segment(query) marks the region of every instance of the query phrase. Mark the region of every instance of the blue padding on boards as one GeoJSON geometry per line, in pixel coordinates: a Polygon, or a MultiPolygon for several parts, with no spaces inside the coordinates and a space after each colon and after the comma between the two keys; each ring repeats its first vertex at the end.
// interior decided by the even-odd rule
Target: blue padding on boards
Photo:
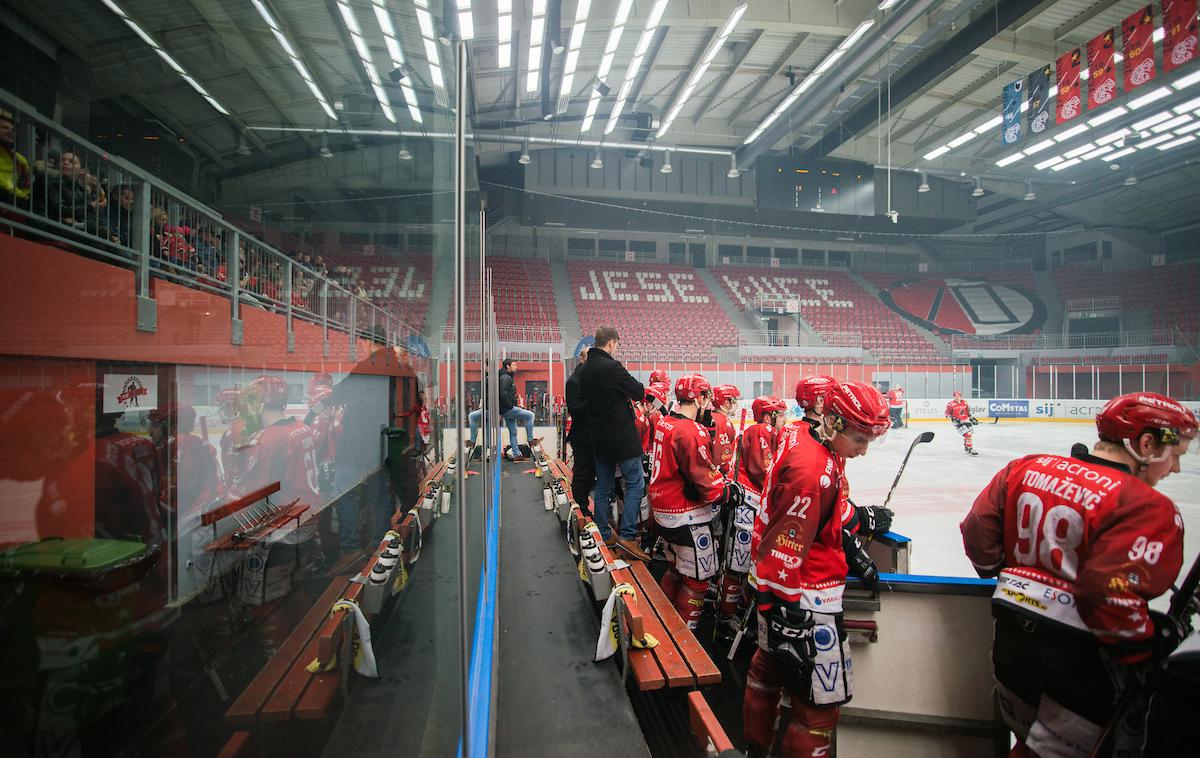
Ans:
{"type": "MultiPolygon", "coordinates": [[[[970,595],[989,596],[993,593],[996,583],[995,579],[984,579],[965,577],[888,573],[881,573],[875,589],[882,591],[925,593],[938,593],[954,595],[970,595]]],[[[863,588],[861,581],[854,577],[848,577],[848,586],[855,588],[863,588]]]]}
{"type": "MultiPolygon", "coordinates": [[[[483,758],[488,755],[488,737],[490,730],[493,659],[495,648],[495,620],[498,574],[500,461],[496,459],[492,501],[488,506],[490,511],[485,539],[485,564],[480,573],[468,685],[468,723],[464,728],[468,730],[470,758],[483,758]]],[[[460,739],[457,755],[462,758],[463,751],[460,739]]],[[[460,502],[460,518],[464,516],[460,502]]]]}

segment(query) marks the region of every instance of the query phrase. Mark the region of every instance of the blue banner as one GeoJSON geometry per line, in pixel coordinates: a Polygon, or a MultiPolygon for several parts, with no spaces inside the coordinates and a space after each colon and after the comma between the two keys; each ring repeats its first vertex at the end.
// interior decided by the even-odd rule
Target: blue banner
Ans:
{"type": "Polygon", "coordinates": [[[430,353],[427,344],[420,335],[412,334],[406,338],[405,346],[407,350],[412,356],[422,358],[430,358],[430,353]]]}
{"type": "Polygon", "coordinates": [[[1003,144],[1015,144],[1020,138],[1022,129],[1020,108],[1022,100],[1022,93],[1024,84],[1023,79],[1018,79],[1004,86],[1002,94],[1002,129],[1001,140],[1003,144]]]}
{"type": "Polygon", "coordinates": [[[593,335],[587,335],[580,340],[575,349],[573,357],[577,359],[582,352],[593,347],[595,343],[595,339],[593,335]]]}
{"type": "Polygon", "coordinates": [[[987,413],[988,417],[997,418],[1027,418],[1030,416],[1028,400],[1000,400],[990,399],[988,402],[988,409],[987,413]]]}

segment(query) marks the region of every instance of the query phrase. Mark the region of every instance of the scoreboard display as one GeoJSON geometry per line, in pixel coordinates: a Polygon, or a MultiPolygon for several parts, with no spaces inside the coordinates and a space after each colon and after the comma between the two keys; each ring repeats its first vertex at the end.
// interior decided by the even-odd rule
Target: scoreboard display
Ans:
{"type": "Polygon", "coordinates": [[[848,161],[815,161],[785,157],[763,157],[758,160],[756,173],[759,206],[763,208],[850,215],[874,216],[876,212],[874,193],[874,167],[868,164],[848,161]]]}

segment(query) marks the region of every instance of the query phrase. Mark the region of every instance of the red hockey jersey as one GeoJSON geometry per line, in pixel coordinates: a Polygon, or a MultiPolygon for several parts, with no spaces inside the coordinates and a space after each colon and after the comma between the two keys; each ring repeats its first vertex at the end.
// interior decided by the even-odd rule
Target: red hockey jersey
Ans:
{"type": "Polygon", "coordinates": [[[712,460],[724,477],[733,479],[733,462],[737,441],[736,429],[727,415],[716,411],[712,415],[714,425],[710,433],[710,439],[712,447],[712,460]]]}
{"type": "Polygon", "coordinates": [[[702,425],[685,417],[673,413],[660,419],[655,428],[650,484],[647,489],[648,498],[656,523],[666,529],[710,522],[713,516],[713,505],[721,500],[725,487],[724,479],[714,465],[711,458],[708,432],[702,425]],[[685,489],[691,492],[696,499],[687,497],[685,489]]]}
{"type": "Polygon", "coordinates": [[[851,506],[846,495],[844,460],[798,426],[797,433],[789,436],[768,476],[762,505],[755,523],[751,547],[755,558],[754,577],[758,589],[771,592],[784,600],[799,602],[803,608],[826,613],[840,613],[848,566],[842,548],[842,524],[848,519],[851,506]]]}
{"type": "Polygon", "coordinates": [[[636,417],[635,422],[642,439],[643,452],[647,455],[651,455],[653,451],[654,441],[654,431],[657,426],[658,421],[662,419],[662,415],[659,411],[655,410],[648,412],[638,409],[635,404],[636,417]]]}
{"type": "Polygon", "coordinates": [[[759,422],[746,429],[741,436],[738,461],[737,481],[757,496],[762,493],[767,473],[773,461],[776,441],[776,431],[766,423],[759,422]]]}
{"type": "Polygon", "coordinates": [[[287,417],[264,428],[252,436],[247,447],[243,450],[244,466],[234,496],[242,496],[277,481],[282,485],[280,491],[272,501],[287,505],[295,500],[315,506],[319,504],[316,440],[310,428],[294,417],[287,417]]]}
{"type": "Polygon", "coordinates": [[[960,399],[950,401],[947,405],[945,415],[955,421],[964,422],[968,422],[972,414],[968,403],[964,400],[960,399]]]}
{"type": "Polygon", "coordinates": [[[1079,458],[1048,455],[1031,455],[1010,462],[992,479],[960,526],[966,552],[981,577],[999,576],[993,601],[1060,624],[1093,633],[1102,643],[1142,641],[1152,634],[1146,603],[1169,589],[1182,565],[1183,520],[1171,500],[1134,477],[1125,467],[1088,455],[1079,458]]]}
{"type": "Polygon", "coordinates": [[[903,408],[904,402],[904,390],[899,388],[894,388],[887,393],[888,404],[890,408],[903,408]]]}

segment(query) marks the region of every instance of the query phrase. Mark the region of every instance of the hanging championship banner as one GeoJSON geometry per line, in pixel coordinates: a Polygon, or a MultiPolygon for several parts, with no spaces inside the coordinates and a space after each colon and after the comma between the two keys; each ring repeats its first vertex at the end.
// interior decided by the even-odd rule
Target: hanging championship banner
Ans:
{"type": "Polygon", "coordinates": [[[1114,30],[1111,28],[1091,39],[1087,44],[1087,50],[1089,70],[1089,88],[1088,109],[1095,109],[1113,100],[1117,93],[1117,85],[1115,73],[1115,53],[1114,30]]]}
{"type": "Polygon", "coordinates": [[[1147,5],[1122,21],[1124,66],[1124,88],[1127,92],[1154,79],[1156,74],[1153,39],[1153,5],[1147,5]]]}
{"type": "Polygon", "coordinates": [[[1057,93],[1056,123],[1061,124],[1074,118],[1081,113],[1080,60],[1080,50],[1076,48],[1061,56],[1056,60],[1057,93]]]}
{"type": "Polygon", "coordinates": [[[1047,65],[1030,73],[1027,78],[1027,97],[1029,104],[1028,116],[1029,122],[1029,129],[1032,134],[1043,133],[1049,124],[1049,91],[1051,71],[1051,66],[1047,65]]]}
{"type": "Polygon", "coordinates": [[[1197,0],[1162,0],[1162,16],[1164,33],[1163,54],[1163,66],[1166,73],[1196,59],[1197,52],[1197,0]]]}
{"type": "Polygon", "coordinates": [[[1022,99],[1023,80],[1019,79],[1004,85],[1002,92],[1002,129],[1001,140],[1005,145],[1017,143],[1021,135],[1021,126],[1020,107],[1022,99]]]}

